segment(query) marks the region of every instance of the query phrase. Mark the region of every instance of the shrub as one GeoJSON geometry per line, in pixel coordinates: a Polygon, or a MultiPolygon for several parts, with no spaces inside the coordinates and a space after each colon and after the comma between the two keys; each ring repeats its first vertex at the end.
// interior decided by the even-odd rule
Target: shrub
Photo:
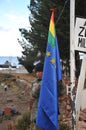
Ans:
{"type": "Polygon", "coordinates": [[[30,112],[26,112],[22,117],[23,118],[18,119],[17,124],[16,126],[17,130],[27,130],[25,129],[29,128],[30,124],[30,112]]]}
{"type": "Polygon", "coordinates": [[[71,130],[71,129],[67,124],[61,123],[59,125],[59,130],[71,130]]]}

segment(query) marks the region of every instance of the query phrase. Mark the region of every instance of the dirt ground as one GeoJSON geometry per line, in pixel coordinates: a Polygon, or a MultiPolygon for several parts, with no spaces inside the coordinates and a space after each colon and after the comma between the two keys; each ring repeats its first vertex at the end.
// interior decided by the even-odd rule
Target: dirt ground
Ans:
{"type": "MultiPolygon", "coordinates": [[[[31,93],[31,82],[36,79],[35,75],[31,74],[0,74],[0,112],[6,108],[9,108],[17,110],[19,113],[19,115],[15,115],[10,117],[10,119],[6,118],[1,121],[0,122],[0,130],[13,130],[11,129],[7,129],[8,124],[15,124],[16,120],[20,117],[31,108],[30,105],[31,100],[32,102],[31,98],[32,100],[31,93]],[[4,85],[7,84],[8,86],[8,88],[6,92],[4,89],[4,85]]],[[[60,114],[59,118],[60,116],[59,121],[63,123],[63,122],[69,126],[70,125],[71,127],[71,115],[70,100],[69,102],[70,98],[66,95],[62,95],[64,96],[60,97],[59,102],[60,100],[60,114]]]]}
{"type": "Polygon", "coordinates": [[[19,115],[15,115],[9,119],[5,119],[1,121],[3,122],[0,122],[0,130],[4,130],[5,127],[11,122],[15,122],[18,117],[22,115],[28,110],[30,106],[29,107],[30,102],[29,104],[31,97],[31,90],[30,85],[31,83],[35,78],[36,77],[31,74],[0,74],[0,112],[3,112],[1,111],[8,107],[9,108],[15,109],[21,114],[19,115]],[[6,92],[4,89],[4,85],[7,84],[8,86],[8,88],[6,92]]]}

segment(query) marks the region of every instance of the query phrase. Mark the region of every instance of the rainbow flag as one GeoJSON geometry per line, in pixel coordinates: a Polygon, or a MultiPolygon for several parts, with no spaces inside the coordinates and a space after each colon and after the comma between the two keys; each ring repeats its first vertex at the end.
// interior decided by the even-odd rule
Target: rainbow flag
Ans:
{"type": "Polygon", "coordinates": [[[55,26],[54,21],[54,9],[52,12],[50,23],[48,38],[48,41],[46,50],[46,54],[44,64],[43,74],[42,79],[42,83],[40,93],[39,101],[38,106],[38,110],[37,114],[36,123],[38,126],[44,130],[58,130],[58,80],[61,80],[62,78],[62,74],[60,62],[59,51],[58,46],[58,42],[56,36],[55,26]]]}

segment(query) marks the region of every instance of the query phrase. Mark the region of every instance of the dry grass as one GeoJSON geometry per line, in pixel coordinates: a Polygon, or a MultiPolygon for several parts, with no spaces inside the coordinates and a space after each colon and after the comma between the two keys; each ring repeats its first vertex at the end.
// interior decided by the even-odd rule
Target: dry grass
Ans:
{"type": "MultiPolygon", "coordinates": [[[[5,108],[8,107],[14,108],[15,109],[22,115],[28,110],[30,106],[29,104],[31,99],[30,92],[31,92],[30,89],[30,85],[31,81],[35,79],[35,77],[33,75],[29,74],[10,74],[12,75],[6,74],[0,74],[0,111],[5,108]],[[3,88],[5,83],[9,84],[8,85],[8,89],[6,93],[4,90],[4,88],[3,88]],[[23,82],[20,82],[21,81],[23,82]]],[[[10,117],[10,120],[6,119],[3,119],[1,123],[0,124],[0,130],[15,130],[15,126],[13,125],[16,120],[18,119],[19,115],[15,115],[15,116],[10,117]]]]}

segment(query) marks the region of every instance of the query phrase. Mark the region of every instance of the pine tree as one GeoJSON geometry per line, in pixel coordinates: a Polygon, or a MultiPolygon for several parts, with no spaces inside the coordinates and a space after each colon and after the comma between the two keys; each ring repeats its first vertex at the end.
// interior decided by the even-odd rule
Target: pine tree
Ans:
{"type": "MultiPolygon", "coordinates": [[[[31,0],[30,6],[28,6],[28,8],[31,13],[30,17],[29,18],[31,26],[31,28],[28,32],[26,29],[20,29],[21,35],[22,35],[26,38],[28,42],[32,44],[32,47],[30,48],[28,48],[28,44],[27,44],[23,42],[22,46],[24,49],[23,53],[22,51],[23,56],[20,58],[19,59],[20,63],[24,65],[27,69],[28,71],[31,65],[31,70],[33,67],[32,68],[34,61],[40,60],[43,61],[44,59],[46,48],[48,33],[49,22],[51,13],[50,10],[50,8],[57,8],[57,10],[55,13],[56,33],[57,32],[58,41],[60,52],[60,56],[63,62],[65,59],[66,63],[66,66],[69,66],[70,50],[70,14],[70,1],[68,0],[42,0],[44,1],[38,0],[31,0]]],[[[81,1],[82,0],[76,0],[75,3],[75,17],[79,16],[85,18],[86,12],[85,8],[86,2],[85,0],[81,1]]],[[[77,64],[77,60],[76,58],[76,62],[77,64]]],[[[76,68],[77,70],[77,66],[76,64],[76,68]]],[[[79,55],[79,53],[76,54],[79,55]]],[[[77,55],[76,57],[78,57],[77,55]]],[[[79,59],[78,60],[79,62],[79,59]]]]}
{"type": "MultiPolygon", "coordinates": [[[[29,49],[24,48],[23,55],[23,63],[24,61],[24,60],[28,63],[32,65],[32,64],[35,60],[39,60],[43,61],[45,56],[47,40],[49,27],[50,16],[51,14],[50,8],[57,8],[57,12],[56,10],[55,14],[56,32],[57,32],[58,42],[60,51],[61,59],[67,59],[65,60],[69,61],[69,3],[66,4],[65,1],[61,0],[56,0],[58,1],[53,0],[49,1],[43,0],[44,1],[38,0],[31,0],[30,6],[28,6],[29,11],[30,9],[31,14],[29,18],[31,26],[31,28],[28,33],[28,31],[24,29],[20,29],[22,35],[27,39],[29,43],[31,43],[33,47],[32,51],[29,49]],[[31,53],[33,57],[33,60],[31,60],[31,53]],[[65,8],[64,7],[64,5],[66,5],[65,8]],[[33,54],[35,54],[35,58],[34,56],[33,54]],[[62,9],[64,8],[64,10],[62,9]]],[[[21,58],[18,60],[22,61],[22,58],[21,58]]],[[[25,44],[24,42],[23,46],[25,44]]],[[[26,48],[26,45],[25,46],[26,48]]]]}

